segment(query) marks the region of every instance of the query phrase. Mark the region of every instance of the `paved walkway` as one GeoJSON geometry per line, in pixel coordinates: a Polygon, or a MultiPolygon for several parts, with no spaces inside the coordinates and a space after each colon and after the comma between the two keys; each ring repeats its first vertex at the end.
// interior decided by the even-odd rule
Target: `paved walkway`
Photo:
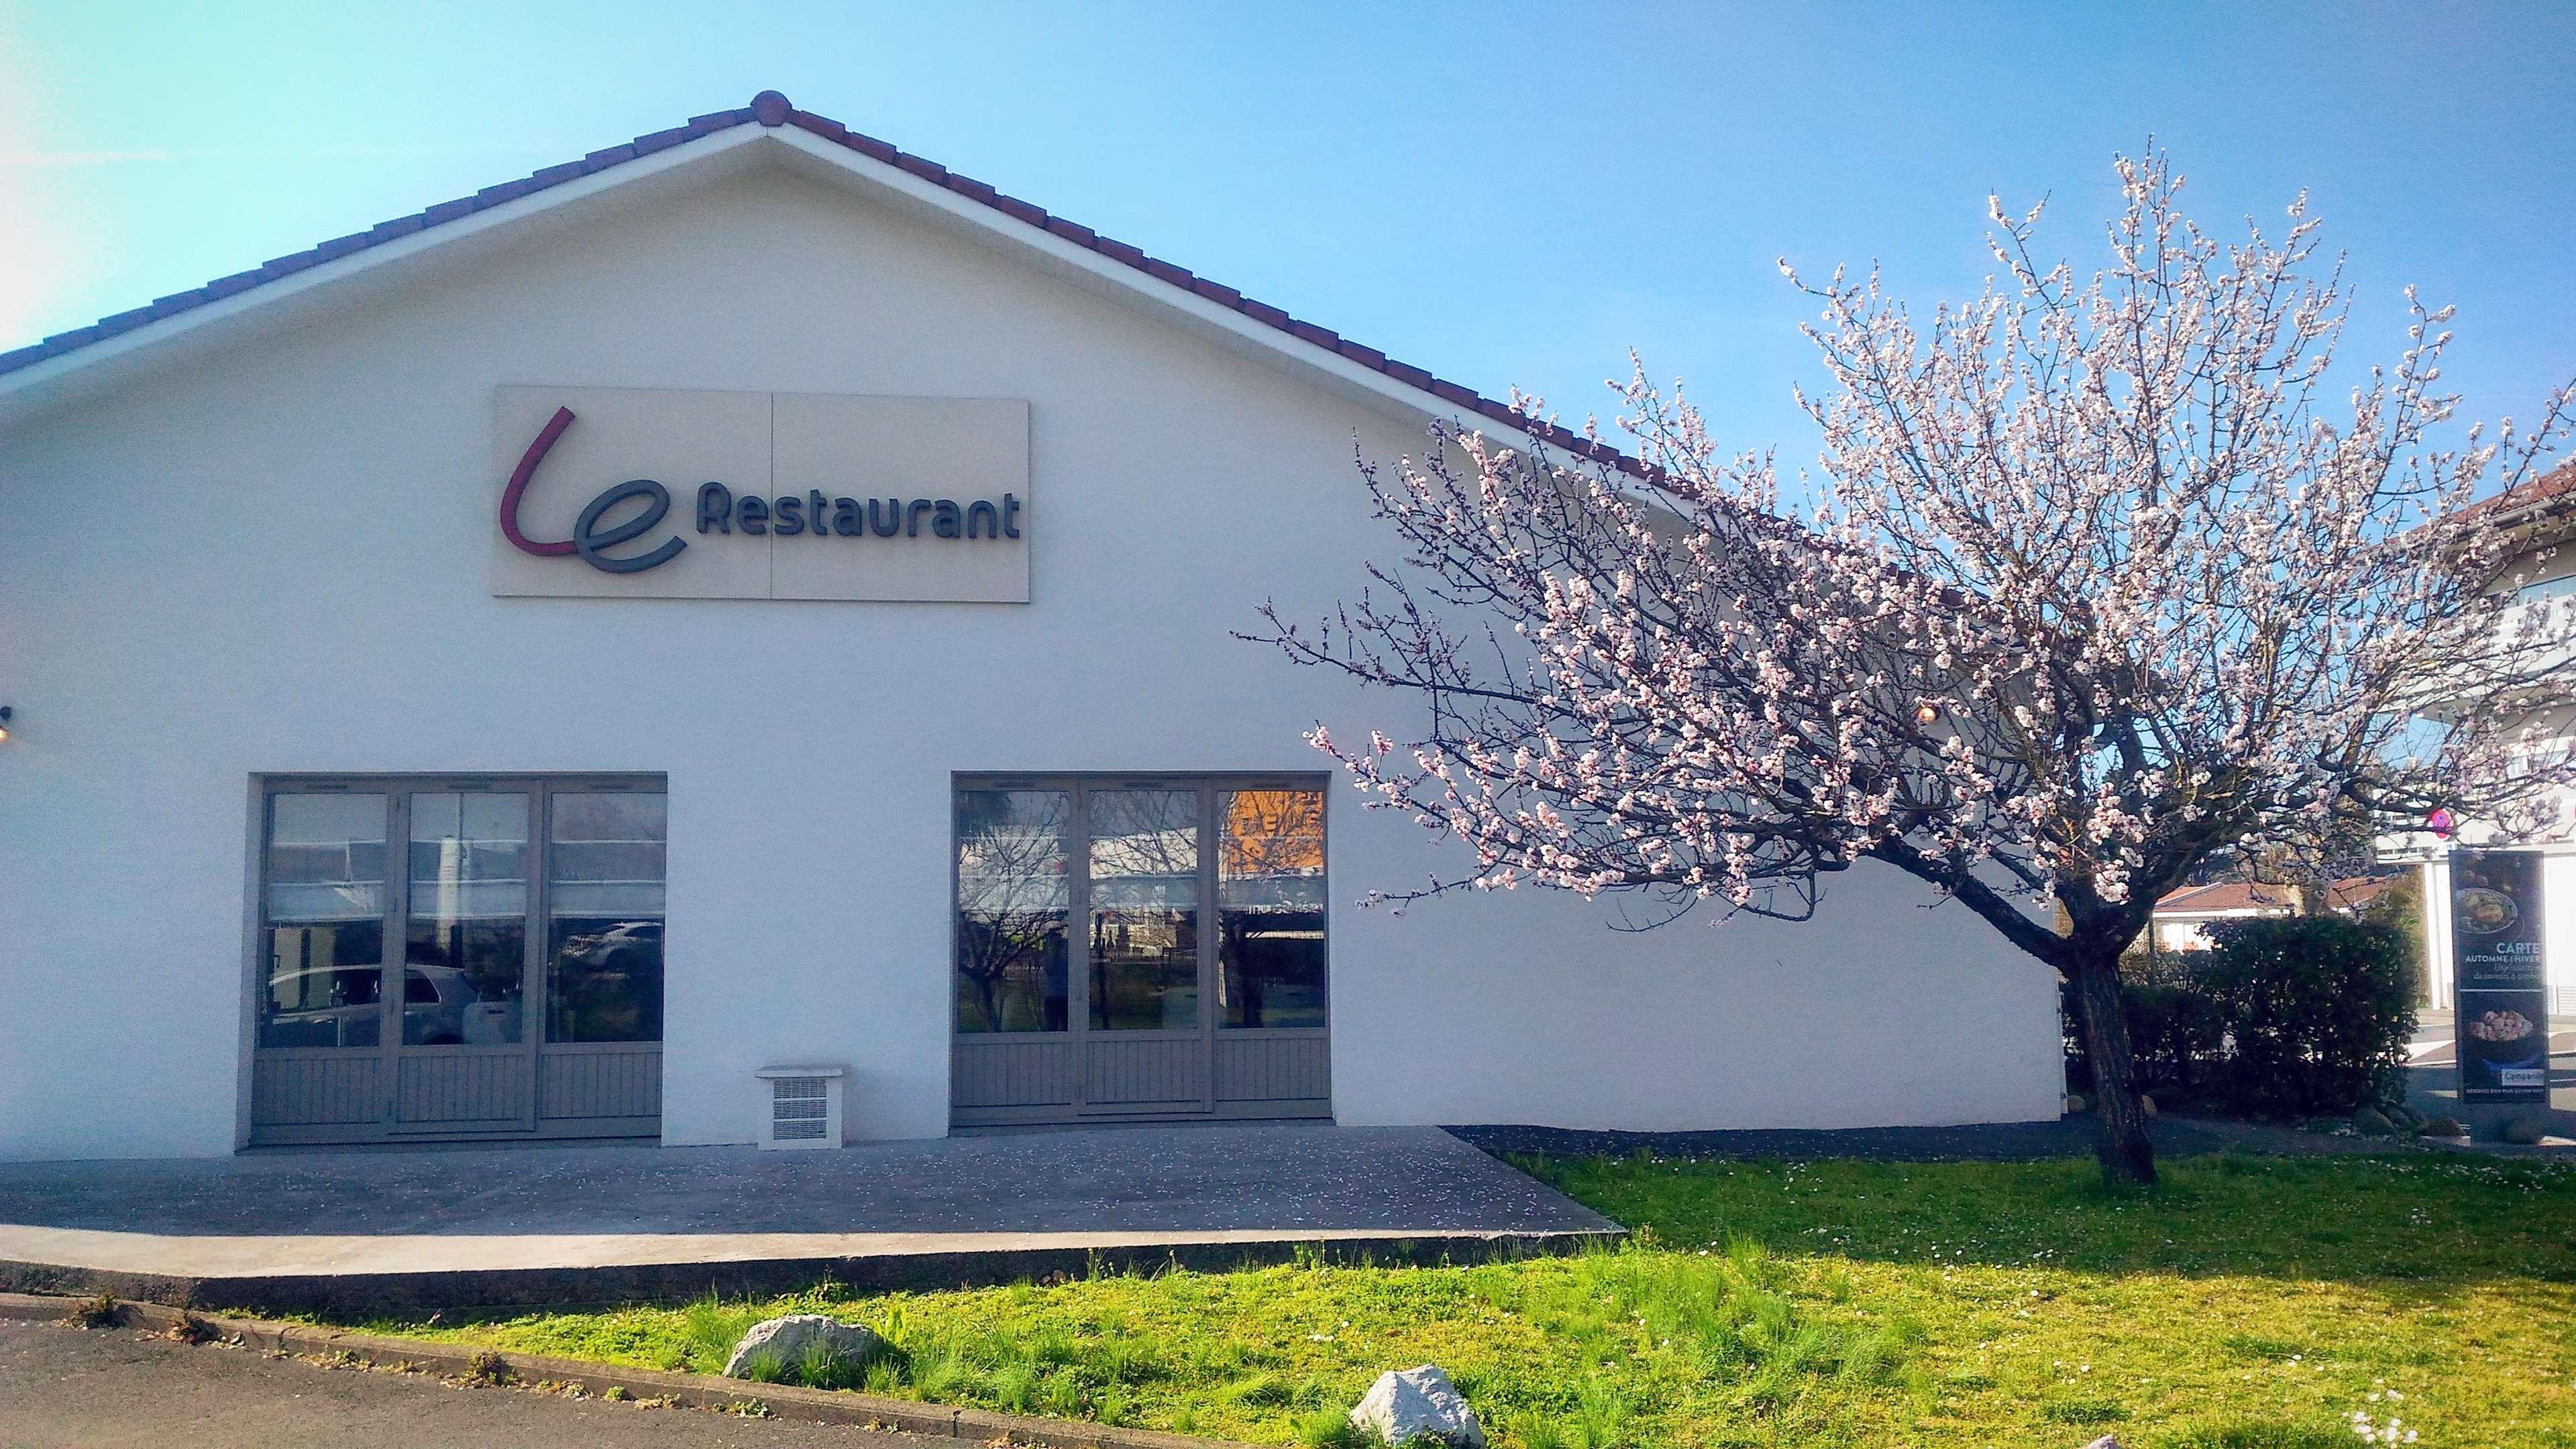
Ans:
{"type": "Polygon", "coordinates": [[[1248,1124],[1027,1133],[784,1153],[738,1148],[599,1147],[264,1154],[221,1159],[0,1164],[0,1286],[25,1291],[112,1291],[206,1306],[427,1308],[668,1297],[799,1288],[826,1276],[854,1287],[933,1286],[1084,1270],[1098,1253],[1122,1262],[1231,1266],[1317,1243],[1389,1258],[1463,1258],[1542,1249],[1617,1230],[1617,1225],[1437,1129],[1248,1124]]]}
{"type": "Polygon", "coordinates": [[[650,1408],[537,1394],[517,1389],[455,1387],[428,1376],[333,1368],[218,1346],[191,1348],[130,1331],[85,1332],[56,1325],[0,1322],[0,1449],[170,1449],[271,1449],[280,1445],[328,1445],[340,1449],[701,1449],[927,1449],[950,1442],[782,1420],[755,1420],[684,1408],[650,1408]]]}

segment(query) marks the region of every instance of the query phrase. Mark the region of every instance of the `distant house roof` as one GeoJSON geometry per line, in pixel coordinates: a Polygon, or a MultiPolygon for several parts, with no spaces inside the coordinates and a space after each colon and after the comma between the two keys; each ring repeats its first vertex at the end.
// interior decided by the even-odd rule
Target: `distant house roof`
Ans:
{"type": "MultiPolygon", "coordinates": [[[[2206,916],[2291,914],[2297,907],[2296,888],[2266,883],[2222,882],[2177,890],[2160,899],[2152,915],[2159,918],[2206,916]]],[[[2328,903],[2338,911],[2356,911],[2403,881],[2401,874],[2384,876],[2345,878],[2328,886],[2328,903]]]]}
{"type": "Polygon", "coordinates": [[[2329,900],[2334,909],[2347,912],[2358,911],[2389,891],[2397,888],[2409,878],[2404,873],[2356,878],[2335,881],[2329,888],[2329,900]]]}
{"type": "Polygon", "coordinates": [[[493,208],[744,126],[791,128],[899,170],[987,209],[992,215],[1075,245],[1146,278],[1204,299],[1265,327],[1284,350],[1302,343],[1575,455],[1651,481],[1660,470],[1560,425],[1514,412],[1510,405],[1401,361],[1025,201],[791,104],[783,94],[768,89],[743,107],[696,116],[683,125],[653,133],[331,240],[9,352],[0,353],[0,377],[60,358],[336,261],[464,220],[493,208]]]}
{"type": "Polygon", "coordinates": [[[2576,460],[2571,460],[2543,474],[2462,510],[2461,517],[2494,517],[2500,521],[2520,522],[2576,505],[2576,460]]]}
{"type": "Polygon", "coordinates": [[[2160,899],[2153,914],[2159,916],[2287,913],[2295,908],[2295,895],[2289,887],[2239,882],[2223,882],[2178,890],[2160,899]]]}

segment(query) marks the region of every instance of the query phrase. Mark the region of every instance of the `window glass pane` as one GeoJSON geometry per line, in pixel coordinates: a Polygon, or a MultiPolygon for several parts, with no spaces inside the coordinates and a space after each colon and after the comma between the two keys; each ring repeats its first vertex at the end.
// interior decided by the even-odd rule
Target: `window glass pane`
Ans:
{"type": "Polygon", "coordinates": [[[955,805],[956,867],[956,1019],[959,1032],[1068,1030],[1068,793],[1060,790],[967,790],[958,792],[955,805]]]}
{"type": "Polygon", "coordinates": [[[260,1045],[271,1047],[376,1047],[380,1041],[387,799],[383,793],[281,793],[271,797],[263,891],[264,935],[268,954],[266,987],[260,998],[260,1045]]]}
{"type": "Polygon", "coordinates": [[[666,797],[660,792],[567,792],[549,798],[547,1036],[549,1042],[659,1041],[662,1037],[666,797]]]}
{"type": "Polygon", "coordinates": [[[523,1041],[522,1009],[526,968],[528,796],[520,793],[415,792],[410,798],[410,864],[403,1027],[406,1045],[501,1045],[523,1041]]]}
{"type": "Polygon", "coordinates": [[[1227,1027],[1319,1027],[1327,1025],[1323,795],[1312,790],[1240,790],[1219,794],[1218,923],[1220,1025],[1227,1027]]]}
{"type": "Polygon", "coordinates": [[[1198,1027],[1198,800],[1190,789],[1095,790],[1089,794],[1090,992],[1089,1024],[1095,1029],[1194,1029],[1198,1027]]]}

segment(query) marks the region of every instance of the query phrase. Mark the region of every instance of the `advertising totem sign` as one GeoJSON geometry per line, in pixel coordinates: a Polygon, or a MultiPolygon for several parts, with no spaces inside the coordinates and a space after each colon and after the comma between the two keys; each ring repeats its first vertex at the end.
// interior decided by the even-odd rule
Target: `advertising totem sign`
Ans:
{"type": "Polygon", "coordinates": [[[2451,854],[2451,932],[2456,990],[2457,1054],[2464,1102],[2546,1102],[2548,1098],[2548,1033],[2541,902],[2541,856],[2537,852],[2461,849],[2451,854]]]}

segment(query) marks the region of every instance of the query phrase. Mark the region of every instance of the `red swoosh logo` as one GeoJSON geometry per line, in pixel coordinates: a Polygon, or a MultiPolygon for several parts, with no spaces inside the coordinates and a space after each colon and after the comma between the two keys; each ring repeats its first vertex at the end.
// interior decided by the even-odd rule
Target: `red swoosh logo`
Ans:
{"type": "Polygon", "coordinates": [[[520,529],[518,518],[522,495],[542,459],[576,416],[567,408],[559,407],[522,456],[511,476],[499,503],[499,523],[508,541],[522,552],[538,556],[566,556],[575,553],[575,544],[570,540],[551,542],[532,541],[520,529]]]}

